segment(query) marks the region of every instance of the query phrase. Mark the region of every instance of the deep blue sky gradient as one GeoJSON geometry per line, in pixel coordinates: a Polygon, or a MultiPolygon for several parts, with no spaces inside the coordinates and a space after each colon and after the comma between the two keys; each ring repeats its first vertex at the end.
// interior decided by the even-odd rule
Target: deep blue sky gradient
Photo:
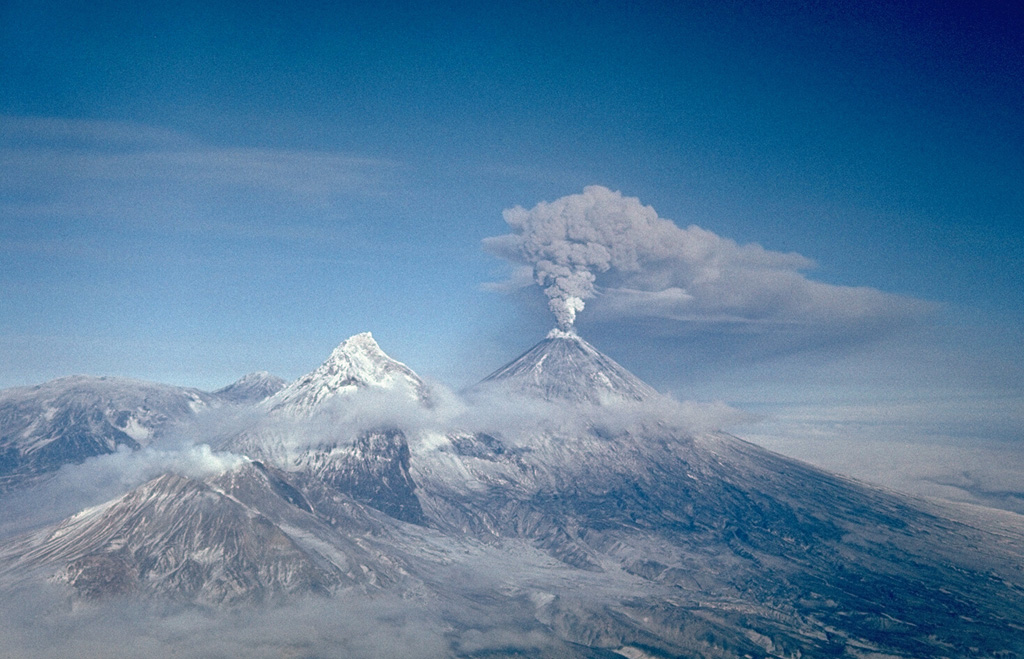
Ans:
{"type": "Polygon", "coordinates": [[[580,332],[632,370],[680,398],[721,399],[748,409],[813,400],[826,405],[858,400],[1000,401],[1003,422],[988,436],[1019,437],[1024,363],[1024,7],[1019,3],[721,3],[517,2],[505,7],[473,3],[90,3],[5,0],[0,15],[0,386],[26,385],[74,372],[131,376],[213,389],[257,368],[291,378],[310,370],[344,337],[370,329],[386,350],[419,372],[461,388],[538,341],[552,324],[539,296],[507,296],[480,287],[508,276],[508,266],[480,249],[481,239],[507,232],[501,210],[559,198],[596,183],[635,197],[683,227],[693,223],[731,240],[804,255],[818,264],[807,276],[831,284],[868,287],[933,304],[933,311],[904,326],[770,345],[699,323],[681,333],[638,323],[596,324],[580,314],[580,332]]]}

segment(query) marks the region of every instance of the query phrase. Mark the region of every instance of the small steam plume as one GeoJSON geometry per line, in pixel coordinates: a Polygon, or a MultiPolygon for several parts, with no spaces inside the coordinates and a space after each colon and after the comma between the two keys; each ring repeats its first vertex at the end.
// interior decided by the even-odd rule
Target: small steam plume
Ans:
{"type": "Polygon", "coordinates": [[[502,258],[532,266],[534,281],[543,288],[560,330],[571,331],[577,313],[584,309],[585,301],[595,295],[596,275],[613,269],[622,272],[635,272],[641,269],[638,256],[658,251],[654,239],[674,224],[658,217],[654,209],[641,204],[638,199],[626,197],[601,186],[589,186],[580,194],[563,197],[553,202],[541,202],[529,211],[519,206],[503,211],[504,220],[513,230],[512,234],[484,239],[484,247],[502,258]]]}

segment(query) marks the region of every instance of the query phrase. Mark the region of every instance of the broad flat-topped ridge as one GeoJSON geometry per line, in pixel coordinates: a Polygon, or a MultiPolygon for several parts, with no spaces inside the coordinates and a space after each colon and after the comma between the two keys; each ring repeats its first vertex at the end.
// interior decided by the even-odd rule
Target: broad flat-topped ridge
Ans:
{"type": "Polygon", "coordinates": [[[265,399],[277,393],[287,386],[287,381],[266,371],[256,371],[246,375],[231,384],[213,392],[215,396],[233,403],[254,403],[265,399]]]}
{"type": "Polygon", "coordinates": [[[612,359],[602,353],[574,332],[555,329],[529,350],[482,380],[478,387],[485,389],[496,387],[518,394],[553,401],[565,401],[597,404],[620,401],[644,401],[659,397],[658,392],[612,359]]]}
{"type": "Polygon", "coordinates": [[[0,390],[0,404],[70,400],[138,401],[145,399],[180,398],[196,401],[205,401],[216,396],[195,388],[178,386],[119,376],[97,376],[76,374],[56,378],[36,385],[20,386],[0,390]]]}
{"type": "Polygon", "coordinates": [[[0,492],[27,485],[67,464],[80,463],[89,458],[114,452],[121,446],[137,450],[170,433],[177,426],[191,422],[202,412],[226,402],[213,394],[194,389],[118,377],[96,377],[76,375],[49,381],[36,386],[22,387],[0,391],[0,492]]]}

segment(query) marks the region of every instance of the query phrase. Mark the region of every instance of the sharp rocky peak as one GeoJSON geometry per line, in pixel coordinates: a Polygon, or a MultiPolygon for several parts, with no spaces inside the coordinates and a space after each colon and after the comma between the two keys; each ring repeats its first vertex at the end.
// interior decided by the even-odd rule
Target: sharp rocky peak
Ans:
{"type": "Polygon", "coordinates": [[[602,353],[574,332],[555,328],[545,338],[519,357],[485,378],[476,388],[485,390],[496,388],[509,392],[552,401],[600,404],[614,402],[647,400],[660,396],[655,390],[612,359],[602,353]]]}
{"type": "Polygon", "coordinates": [[[313,371],[295,381],[266,401],[271,410],[288,409],[295,411],[310,411],[324,401],[337,395],[348,394],[362,388],[407,389],[413,397],[425,401],[427,391],[422,380],[408,367],[386,355],[368,331],[351,337],[337,346],[328,359],[313,371]]]}

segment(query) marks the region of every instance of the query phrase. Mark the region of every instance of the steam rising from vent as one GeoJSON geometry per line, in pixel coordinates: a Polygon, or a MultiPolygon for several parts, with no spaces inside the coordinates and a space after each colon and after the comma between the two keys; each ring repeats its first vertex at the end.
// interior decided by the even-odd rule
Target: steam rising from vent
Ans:
{"type": "Polygon", "coordinates": [[[519,206],[504,211],[503,215],[514,234],[485,239],[484,248],[504,258],[532,266],[534,281],[544,289],[560,330],[571,331],[577,313],[584,309],[586,299],[594,297],[596,274],[610,271],[635,272],[640,270],[639,257],[656,250],[655,237],[674,224],[659,217],[652,207],[641,205],[638,199],[627,197],[600,186],[589,186],[580,194],[563,197],[553,202],[541,202],[529,211],[519,206]]]}

